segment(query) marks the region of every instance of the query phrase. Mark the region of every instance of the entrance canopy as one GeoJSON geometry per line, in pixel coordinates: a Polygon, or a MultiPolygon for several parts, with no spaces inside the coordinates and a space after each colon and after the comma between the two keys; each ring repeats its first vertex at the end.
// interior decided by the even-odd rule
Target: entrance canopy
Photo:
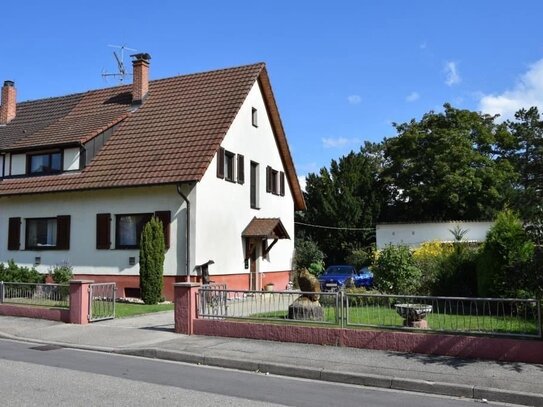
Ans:
{"type": "Polygon", "coordinates": [[[290,238],[284,226],[279,218],[258,218],[254,217],[249,223],[242,233],[242,237],[249,238],[274,239],[274,240],[281,239],[290,239],[290,238]]]}

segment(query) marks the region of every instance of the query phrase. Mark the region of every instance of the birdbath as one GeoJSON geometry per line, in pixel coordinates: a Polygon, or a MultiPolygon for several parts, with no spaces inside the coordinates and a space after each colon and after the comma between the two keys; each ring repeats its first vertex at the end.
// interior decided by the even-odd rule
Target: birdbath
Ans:
{"type": "Polygon", "coordinates": [[[404,320],[403,326],[426,329],[428,328],[428,323],[425,319],[426,315],[432,312],[432,306],[425,304],[417,304],[406,303],[402,304],[395,304],[396,311],[404,320]]]}

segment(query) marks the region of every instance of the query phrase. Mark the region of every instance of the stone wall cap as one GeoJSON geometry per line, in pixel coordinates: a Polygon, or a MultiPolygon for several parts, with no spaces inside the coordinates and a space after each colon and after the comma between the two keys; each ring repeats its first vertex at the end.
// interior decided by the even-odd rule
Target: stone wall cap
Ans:
{"type": "Polygon", "coordinates": [[[87,284],[94,283],[94,280],[70,280],[69,283],[72,284],[87,284]]]}

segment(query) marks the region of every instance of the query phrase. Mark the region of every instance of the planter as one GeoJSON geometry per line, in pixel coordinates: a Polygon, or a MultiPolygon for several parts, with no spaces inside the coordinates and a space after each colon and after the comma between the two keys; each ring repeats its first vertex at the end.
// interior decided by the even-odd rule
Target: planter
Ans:
{"type": "Polygon", "coordinates": [[[432,306],[425,304],[416,304],[407,303],[403,304],[396,304],[395,307],[397,312],[404,320],[404,326],[410,327],[421,328],[428,328],[428,324],[425,318],[427,314],[432,312],[432,306]]]}
{"type": "Polygon", "coordinates": [[[275,286],[274,285],[273,283],[269,283],[265,285],[265,291],[274,291],[275,286]]]}

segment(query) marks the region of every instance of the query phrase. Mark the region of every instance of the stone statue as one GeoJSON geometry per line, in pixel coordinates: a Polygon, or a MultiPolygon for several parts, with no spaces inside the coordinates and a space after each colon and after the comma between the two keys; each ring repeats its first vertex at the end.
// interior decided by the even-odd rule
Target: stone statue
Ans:
{"type": "Polygon", "coordinates": [[[299,320],[303,320],[324,321],[324,314],[322,306],[319,302],[320,284],[317,278],[306,269],[299,270],[298,279],[298,285],[303,293],[289,306],[288,315],[288,319],[299,320]]]}

